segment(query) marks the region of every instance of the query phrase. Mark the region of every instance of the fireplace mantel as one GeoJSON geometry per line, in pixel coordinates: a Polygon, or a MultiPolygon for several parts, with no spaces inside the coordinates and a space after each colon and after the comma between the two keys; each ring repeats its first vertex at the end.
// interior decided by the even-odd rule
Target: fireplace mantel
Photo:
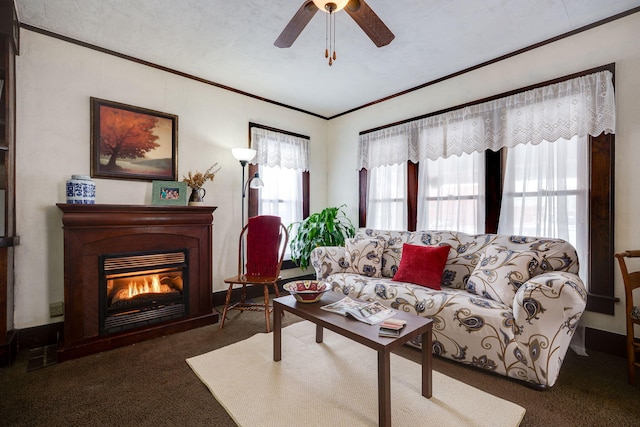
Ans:
{"type": "Polygon", "coordinates": [[[62,361],[217,322],[219,317],[212,308],[212,243],[213,213],[216,207],[204,206],[190,207],[172,206],[116,205],[97,204],[93,205],[56,204],[63,213],[62,220],[64,233],[64,335],[58,349],[58,360],[62,361]],[[162,251],[186,248],[189,254],[189,311],[184,317],[116,333],[100,335],[99,312],[98,260],[100,256],[110,253],[143,252],[158,250],[162,251]]]}

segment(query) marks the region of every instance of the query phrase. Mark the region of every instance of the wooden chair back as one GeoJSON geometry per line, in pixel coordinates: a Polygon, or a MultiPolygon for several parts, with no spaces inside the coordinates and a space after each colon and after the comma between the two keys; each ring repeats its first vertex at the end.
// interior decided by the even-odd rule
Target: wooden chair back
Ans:
{"type": "Polygon", "coordinates": [[[640,258],[640,250],[630,250],[615,254],[615,256],[618,260],[623,280],[625,291],[626,342],[627,351],[629,383],[635,385],[636,381],[635,373],[637,368],[640,367],[640,340],[635,337],[635,325],[640,325],[640,298],[638,303],[634,303],[634,290],[640,288],[640,269],[636,269],[629,271],[626,260],[632,258],[640,258]]]}

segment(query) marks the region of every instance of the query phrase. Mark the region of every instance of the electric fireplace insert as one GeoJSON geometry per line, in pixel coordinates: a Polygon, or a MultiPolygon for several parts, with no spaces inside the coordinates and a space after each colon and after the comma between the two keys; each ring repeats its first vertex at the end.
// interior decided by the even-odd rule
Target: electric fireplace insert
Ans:
{"type": "Polygon", "coordinates": [[[188,249],[178,251],[99,255],[100,301],[100,334],[107,334],[183,317],[188,314],[188,283],[188,249]]]}

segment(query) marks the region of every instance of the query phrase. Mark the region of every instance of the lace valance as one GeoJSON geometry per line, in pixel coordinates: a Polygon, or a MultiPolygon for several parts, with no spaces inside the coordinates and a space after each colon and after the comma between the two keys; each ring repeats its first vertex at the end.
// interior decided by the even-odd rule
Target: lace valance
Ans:
{"type": "Polygon", "coordinates": [[[489,149],[494,151],[524,143],[538,144],[544,141],[555,141],[561,138],[570,139],[574,136],[598,135],[602,133],[615,133],[615,104],[613,82],[613,75],[609,70],[587,75],[486,102],[367,133],[360,136],[358,169],[403,163],[409,160],[416,163],[421,160],[445,157],[489,149]]]}
{"type": "Polygon", "coordinates": [[[273,167],[280,166],[278,167],[304,171],[308,171],[308,149],[309,139],[263,128],[251,126],[251,148],[255,149],[257,153],[251,163],[273,167]]]}

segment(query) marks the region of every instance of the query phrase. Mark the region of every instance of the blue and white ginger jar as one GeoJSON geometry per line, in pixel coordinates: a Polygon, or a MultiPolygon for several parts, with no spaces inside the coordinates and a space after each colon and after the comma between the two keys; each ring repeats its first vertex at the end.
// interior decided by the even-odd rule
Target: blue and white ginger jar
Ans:
{"type": "Polygon", "coordinates": [[[80,175],[72,175],[71,179],[67,180],[66,185],[66,192],[67,204],[95,204],[96,188],[95,182],[88,176],[80,175]]]}

